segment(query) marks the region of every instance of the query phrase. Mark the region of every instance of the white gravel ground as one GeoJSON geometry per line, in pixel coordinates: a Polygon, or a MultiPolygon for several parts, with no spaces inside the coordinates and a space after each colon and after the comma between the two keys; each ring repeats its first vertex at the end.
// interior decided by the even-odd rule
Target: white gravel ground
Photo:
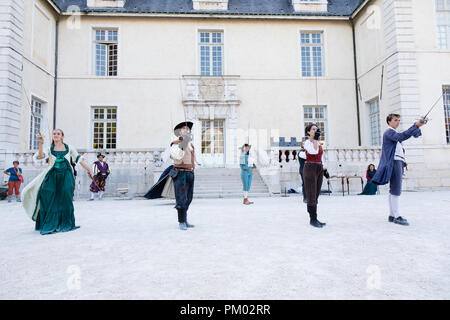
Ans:
{"type": "Polygon", "coordinates": [[[34,224],[25,214],[19,203],[0,202],[0,299],[450,299],[450,191],[404,193],[401,198],[401,210],[411,225],[407,227],[388,223],[387,195],[369,196],[320,196],[319,218],[328,224],[322,230],[310,227],[305,206],[298,197],[278,198],[257,198],[254,205],[243,206],[240,199],[214,199],[194,200],[189,213],[189,221],[197,226],[193,230],[179,231],[173,202],[165,200],[127,200],[75,201],[76,222],[81,228],[71,232],[42,236],[34,230],[34,224]]]}

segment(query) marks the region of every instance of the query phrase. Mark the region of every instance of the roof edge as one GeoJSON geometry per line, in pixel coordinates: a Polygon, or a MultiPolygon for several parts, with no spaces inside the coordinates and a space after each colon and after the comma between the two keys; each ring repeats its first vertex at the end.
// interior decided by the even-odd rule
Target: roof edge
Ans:
{"type": "Polygon", "coordinates": [[[47,3],[52,7],[53,7],[58,14],[61,14],[62,12],[61,8],[59,7],[57,3],[53,0],[46,0],[47,3]]]}
{"type": "Polygon", "coordinates": [[[355,9],[350,16],[350,19],[354,19],[365,6],[371,1],[373,0],[365,0],[361,2],[355,9]]]}
{"type": "MultiPolygon", "coordinates": [[[[212,18],[225,19],[229,18],[246,19],[275,19],[279,20],[283,19],[288,20],[298,20],[305,19],[310,20],[314,19],[323,20],[344,20],[348,21],[350,17],[349,15],[333,15],[301,14],[295,14],[291,15],[283,14],[273,14],[235,13],[210,13],[188,12],[137,12],[123,11],[119,12],[115,11],[114,12],[105,10],[104,11],[94,10],[85,10],[78,13],[78,14],[88,16],[107,16],[150,17],[179,18],[212,18]]],[[[73,14],[66,11],[61,14],[67,16],[73,14]]]]}

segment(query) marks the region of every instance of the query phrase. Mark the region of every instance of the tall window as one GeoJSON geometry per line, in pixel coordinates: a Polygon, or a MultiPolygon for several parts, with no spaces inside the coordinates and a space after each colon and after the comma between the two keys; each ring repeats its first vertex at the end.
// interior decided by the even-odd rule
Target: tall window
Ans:
{"type": "Polygon", "coordinates": [[[200,31],[200,41],[199,45],[200,57],[200,74],[204,76],[219,76],[223,75],[223,32],[218,31],[214,32],[200,31]]]}
{"type": "Polygon", "coordinates": [[[202,154],[224,154],[224,120],[202,120],[202,154]]]}
{"type": "Polygon", "coordinates": [[[117,76],[118,54],[118,30],[94,30],[95,42],[94,40],[95,54],[95,76],[117,76]]]}
{"type": "Polygon", "coordinates": [[[446,50],[450,49],[450,0],[436,0],[437,22],[437,26],[438,42],[440,49],[446,50]]]}
{"type": "Polygon", "coordinates": [[[444,86],[443,89],[443,99],[444,107],[445,119],[446,133],[447,143],[450,144],[450,86],[444,86]]]}
{"type": "Polygon", "coordinates": [[[33,97],[31,102],[32,106],[32,110],[30,122],[30,140],[29,138],[30,143],[29,146],[30,150],[35,150],[39,148],[39,142],[37,136],[38,133],[41,129],[41,125],[43,121],[43,103],[39,101],[34,98],[33,97]]]}
{"type": "Polygon", "coordinates": [[[117,109],[114,107],[94,107],[92,110],[92,127],[93,131],[92,136],[92,147],[95,149],[112,149],[116,148],[117,130],[117,109]]]}
{"type": "Polygon", "coordinates": [[[326,141],[327,131],[326,133],[327,127],[327,122],[326,107],[324,106],[305,106],[304,109],[304,128],[306,128],[311,123],[315,124],[320,128],[321,132],[320,140],[321,142],[325,142],[326,141]]]}
{"type": "Polygon", "coordinates": [[[302,77],[308,77],[315,76],[319,77],[323,76],[323,33],[317,32],[311,33],[307,33],[303,32],[300,34],[301,50],[301,55],[302,77]]]}
{"type": "Polygon", "coordinates": [[[379,99],[377,98],[367,103],[368,107],[369,118],[370,132],[370,142],[372,146],[377,146],[381,145],[381,131],[380,120],[379,103],[379,99]]]}

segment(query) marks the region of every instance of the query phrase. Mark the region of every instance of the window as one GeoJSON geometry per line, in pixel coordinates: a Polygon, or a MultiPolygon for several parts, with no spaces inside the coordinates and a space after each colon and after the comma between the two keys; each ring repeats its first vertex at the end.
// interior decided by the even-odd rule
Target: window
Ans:
{"type": "Polygon", "coordinates": [[[450,50],[450,0],[436,0],[437,21],[437,25],[438,43],[440,49],[445,50],[450,50]]]}
{"type": "Polygon", "coordinates": [[[224,120],[202,120],[202,139],[201,143],[202,147],[202,154],[224,154],[224,120]]]}
{"type": "Polygon", "coordinates": [[[323,33],[316,32],[314,33],[303,33],[303,31],[300,35],[301,49],[301,63],[302,77],[319,77],[323,76],[323,33]]]}
{"type": "Polygon", "coordinates": [[[370,136],[370,142],[372,146],[377,146],[381,145],[381,137],[380,120],[379,103],[379,99],[377,98],[367,103],[369,112],[370,136]]]}
{"type": "Polygon", "coordinates": [[[30,150],[35,150],[39,148],[39,142],[37,136],[37,135],[41,129],[41,125],[43,121],[43,103],[39,101],[34,98],[32,98],[31,105],[32,110],[30,122],[30,140],[29,138],[30,143],[29,146],[30,150]]]}
{"type": "Polygon", "coordinates": [[[444,107],[445,119],[446,135],[447,143],[450,144],[450,86],[444,86],[443,89],[443,101],[444,107]]]}
{"type": "Polygon", "coordinates": [[[117,76],[118,56],[118,30],[94,30],[94,34],[95,42],[94,40],[95,58],[95,76],[117,76]]]}
{"type": "Polygon", "coordinates": [[[114,107],[94,107],[92,110],[92,127],[93,131],[92,138],[92,147],[95,149],[115,149],[117,144],[117,109],[114,107]]]}
{"type": "Polygon", "coordinates": [[[199,34],[200,36],[199,50],[200,52],[200,74],[203,76],[223,76],[223,32],[209,32],[203,31],[199,34]]]}
{"type": "Polygon", "coordinates": [[[327,124],[326,107],[324,106],[305,106],[304,109],[304,128],[305,128],[310,124],[315,124],[320,128],[321,132],[320,141],[325,143],[327,134],[326,130],[327,128],[327,124]]]}
{"type": "Polygon", "coordinates": [[[202,154],[210,154],[211,152],[211,132],[210,121],[204,120],[206,121],[202,121],[202,141],[201,139],[202,147],[202,154]]]}

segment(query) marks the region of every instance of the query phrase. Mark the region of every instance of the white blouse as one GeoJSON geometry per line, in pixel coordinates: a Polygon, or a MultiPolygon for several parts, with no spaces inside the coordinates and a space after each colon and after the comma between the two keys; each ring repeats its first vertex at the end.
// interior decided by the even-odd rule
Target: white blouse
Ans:
{"type": "Polygon", "coordinates": [[[309,140],[306,140],[304,144],[304,148],[309,154],[314,155],[318,154],[319,152],[320,141],[319,143],[318,141],[318,145],[317,150],[315,149],[314,148],[314,143],[312,142],[308,139],[309,140]]]}

